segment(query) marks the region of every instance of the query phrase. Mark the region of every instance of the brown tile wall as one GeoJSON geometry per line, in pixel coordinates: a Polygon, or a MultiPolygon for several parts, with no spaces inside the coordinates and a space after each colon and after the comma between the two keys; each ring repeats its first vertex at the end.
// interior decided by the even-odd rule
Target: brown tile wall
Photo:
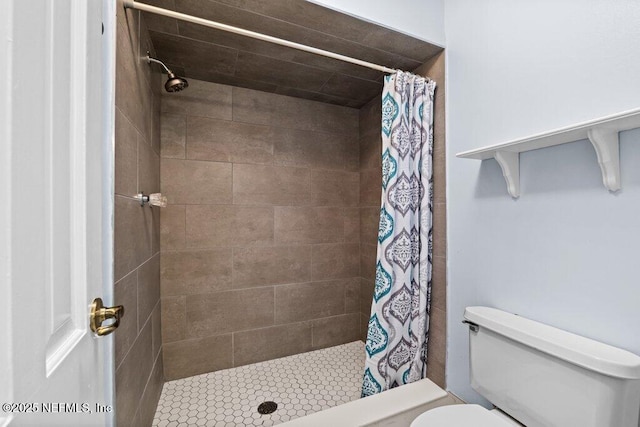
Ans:
{"type": "Polygon", "coordinates": [[[163,365],[160,323],[160,219],[159,210],[141,206],[132,196],[140,192],[151,193],[160,191],[160,93],[161,77],[159,72],[140,60],[147,50],[153,51],[145,24],[138,12],[124,10],[119,0],[117,14],[115,141],[115,205],[114,280],[115,303],[125,305],[125,314],[115,335],[116,393],[116,419],[118,427],[135,426],[151,426],[163,382],[163,365]]]}
{"type": "MultiPolygon", "coordinates": [[[[167,63],[181,67],[188,77],[192,78],[352,107],[360,108],[381,91],[383,73],[375,70],[231,33],[156,15],[149,15],[148,23],[155,46],[167,63]]],[[[404,69],[414,69],[442,49],[429,43],[376,24],[307,1],[295,0],[264,1],[248,0],[199,1],[146,0],[147,3],[281,38],[377,63],[404,69]]]]}
{"type": "MultiPolygon", "coordinates": [[[[428,76],[437,82],[435,101],[434,130],[434,205],[433,228],[433,267],[430,336],[428,347],[428,357],[427,376],[441,387],[445,387],[446,333],[446,197],[445,156],[445,91],[444,52],[438,54],[414,71],[416,74],[428,76]]],[[[360,228],[361,232],[360,245],[360,291],[361,339],[365,340],[367,324],[370,314],[373,295],[381,189],[381,98],[377,97],[360,109],[359,127],[360,215],[360,228]]]]}
{"type": "Polygon", "coordinates": [[[381,163],[382,142],[381,137],[381,96],[378,96],[360,109],[359,126],[359,162],[360,184],[360,204],[359,208],[360,222],[360,291],[361,339],[366,342],[367,328],[371,310],[375,277],[378,226],[381,201],[382,180],[381,163]]]}
{"type": "Polygon", "coordinates": [[[270,359],[357,340],[360,336],[359,278],[360,274],[359,229],[358,110],[280,95],[192,80],[188,89],[176,94],[163,94],[161,128],[161,188],[170,203],[161,216],[161,280],[164,374],[166,379],[174,379],[270,359]]]}

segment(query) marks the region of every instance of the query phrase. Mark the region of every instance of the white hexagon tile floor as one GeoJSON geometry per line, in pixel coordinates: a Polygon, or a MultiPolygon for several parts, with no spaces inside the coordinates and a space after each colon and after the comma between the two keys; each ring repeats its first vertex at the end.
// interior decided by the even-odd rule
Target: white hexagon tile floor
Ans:
{"type": "Polygon", "coordinates": [[[236,426],[272,426],[360,398],[364,361],[364,342],[357,341],[348,344],[196,376],[168,382],[164,384],[153,424],[158,427],[199,426],[231,427],[236,426]],[[272,414],[262,415],[257,410],[259,404],[266,401],[275,401],[279,407],[272,414]]]}

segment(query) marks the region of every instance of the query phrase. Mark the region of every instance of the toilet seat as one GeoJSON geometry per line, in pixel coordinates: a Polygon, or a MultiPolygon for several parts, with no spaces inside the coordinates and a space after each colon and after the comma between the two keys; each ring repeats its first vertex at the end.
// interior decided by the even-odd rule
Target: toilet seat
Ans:
{"type": "Polygon", "coordinates": [[[411,427],[512,427],[519,424],[509,422],[494,414],[481,406],[472,404],[462,404],[460,405],[451,405],[435,408],[424,413],[419,416],[412,422],[411,427]]]}

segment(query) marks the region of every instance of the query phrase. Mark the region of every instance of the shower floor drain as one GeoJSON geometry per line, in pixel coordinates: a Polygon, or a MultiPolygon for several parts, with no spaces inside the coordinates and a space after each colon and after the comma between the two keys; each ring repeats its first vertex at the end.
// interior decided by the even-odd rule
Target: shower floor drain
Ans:
{"type": "Polygon", "coordinates": [[[270,414],[276,411],[278,406],[276,402],[270,401],[265,401],[258,406],[258,412],[261,414],[270,414]]]}

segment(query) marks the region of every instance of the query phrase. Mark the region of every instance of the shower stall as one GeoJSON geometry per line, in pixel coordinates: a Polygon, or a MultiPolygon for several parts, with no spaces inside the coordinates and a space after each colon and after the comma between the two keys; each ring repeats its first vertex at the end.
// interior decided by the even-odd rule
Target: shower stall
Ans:
{"type": "MultiPolygon", "coordinates": [[[[119,8],[116,107],[116,198],[115,301],[128,309],[116,336],[116,393],[118,425],[274,425],[359,398],[364,364],[364,347],[376,273],[376,253],[381,192],[381,71],[281,46],[162,15],[119,8]],[[160,193],[168,199],[166,208],[140,206],[133,195],[160,193]]],[[[298,10],[272,5],[235,5],[198,1],[179,2],[154,0],[149,4],[228,24],[338,52],[428,76],[437,82],[434,127],[434,180],[433,283],[427,377],[444,388],[446,279],[444,116],[444,56],[440,47],[305,1],[297,2],[298,10]]]]}

